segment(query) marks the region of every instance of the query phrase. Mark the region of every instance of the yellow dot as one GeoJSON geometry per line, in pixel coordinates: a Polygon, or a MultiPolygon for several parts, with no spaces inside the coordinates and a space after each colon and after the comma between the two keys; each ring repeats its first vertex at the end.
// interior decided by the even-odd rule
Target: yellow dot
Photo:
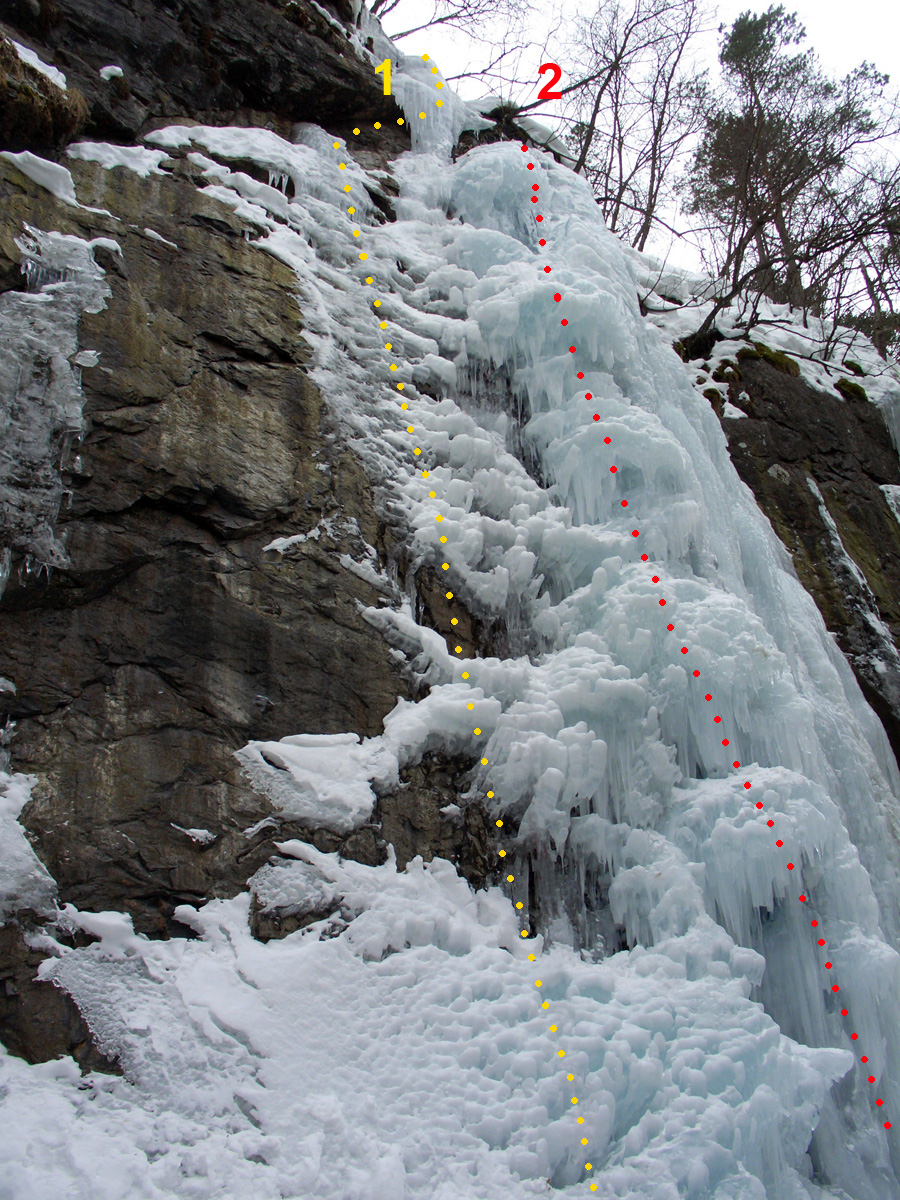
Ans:
{"type": "MultiPolygon", "coordinates": [[[[550,1032],[557,1032],[558,1028],[555,1024],[554,1024],[549,1027],[550,1028],[550,1032]]],[[[529,956],[532,957],[534,956],[529,956]]]]}
{"type": "MultiPolygon", "coordinates": [[[[451,624],[455,627],[458,623],[458,619],[454,617],[455,618],[451,618],[451,624]]],[[[473,707],[470,704],[469,708],[473,707]]]]}
{"type": "Polygon", "coordinates": [[[506,857],[506,853],[508,853],[504,850],[500,850],[499,852],[499,856],[502,857],[506,857]]]}
{"type": "Polygon", "coordinates": [[[397,384],[397,388],[402,391],[405,387],[405,384],[401,382],[397,384]]]}
{"type": "Polygon", "coordinates": [[[469,710],[473,710],[474,708],[474,704],[472,703],[468,703],[467,705],[467,709],[469,710]]]}
{"type": "Polygon", "coordinates": [[[521,937],[526,938],[528,937],[528,933],[527,930],[522,930],[521,933],[521,937]]]}
{"type": "Polygon", "coordinates": [[[379,326],[383,329],[387,327],[387,323],[386,321],[382,321],[379,326]]]}
{"type": "Polygon", "coordinates": [[[372,303],[375,307],[379,307],[381,306],[381,302],[380,300],[376,300],[372,303]]]}
{"type": "Polygon", "coordinates": [[[388,342],[389,343],[386,343],[384,348],[389,351],[392,349],[392,343],[388,342]]]}
{"type": "Polygon", "coordinates": [[[435,498],[436,496],[436,492],[432,490],[428,494],[429,498],[435,498]]]}
{"type": "Polygon", "coordinates": [[[490,761],[486,758],[482,758],[480,761],[482,765],[488,765],[488,761],[490,761]]]}
{"type": "Polygon", "coordinates": [[[595,1191],[597,1190],[597,1186],[599,1186],[595,1183],[594,1183],[590,1185],[590,1191],[594,1192],[595,1191]]]}
{"type": "Polygon", "coordinates": [[[441,515],[437,515],[436,517],[436,521],[438,522],[442,522],[443,520],[443,516],[441,515]]]}
{"type": "Polygon", "coordinates": [[[561,1050],[557,1052],[559,1057],[564,1057],[565,1055],[565,1050],[561,1050]]]}
{"type": "Polygon", "coordinates": [[[414,454],[418,456],[419,455],[421,454],[421,449],[419,448],[415,448],[414,450],[414,454]]]}
{"type": "Polygon", "coordinates": [[[542,1004],[542,1008],[545,1009],[549,1008],[549,1002],[545,1000],[542,1004]]]}
{"type": "Polygon", "coordinates": [[[362,251],[359,255],[360,260],[365,260],[368,258],[368,254],[362,251]]]}
{"type": "Polygon", "coordinates": [[[572,1097],[571,1099],[571,1103],[573,1104],[577,1104],[578,1102],[578,1098],[576,1097],[572,1097]]]}
{"type": "Polygon", "coordinates": [[[389,369],[391,370],[389,371],[396,371],[397,369],[397,365],[395,364],[391,364],[389,369]]]}
{"type": "Polygon", "coordinates": [[[339,165],[339,169],[344,170],[346,169],[346,163],[340,163],[339,165]]]}
{"type": "Polygon", "coordinates": [[[420,112],[419,115],[420,119],[425,119],[426,115],[425,112],[420,112]]]}
{"type": "Polygon", "coordinates": [[[402,118],[398,118],[397,123],[399,125],[403,125],[405,120],[401,117],[402,118]]]}
{"type": "Polygon", "coordinates": [[[568,1074],[566,1078],[567,1078],[567,1081],[571,1081],[570,1082],[574,1080],[574,1075],[572,1074],[568,1074]]]}
{"type": "Polygon", "coordinates": [[[429,59],[429,55],[427,54],[423,54],[422,59],[423,57],[423,61],[428,61],[429,59]]]}
{"type": "Polygon", "coordinates": [[[445,536],[441,536],[438,540],[442,543],[446,543],[447,541],[447,537],[445,536]]]}
{"type": "Polygon", "coordinates": [[[467,672],[463,672],[462,674],[462,678],[464,679],[468,679],[469,677],[469,673],[467,672]]]}
{"type": "Polygon", "coordinates": [[[480,728],[475,728],[474,731],[473,731],[475,735],[480,735],[482,731],[481,730],[480,728]]]}
{"type": "Polygon", "coordinates": [[[515,906],[516,908],[520,910],[524,907],[522,902],[517,902],[515,906]]]}
{"type": "MultiPolygon", "coordinates": [[[[369,284],[373,284],[373,277],[369,276],[371,277],[366,277],[365,283],[369,284]]],[[[373,302],[377,305],[380,304],[380,301],[373,302]]]]}
{"type": "Polygon", "coordinates": [[[375,122],[374,127],[376,130],[381,128],[381,123],[379,122],[375,122]]]}
{"type": "Polygon", "coordinates": [[[578,1124],[583,1124],[585,1119],[580,1116],[576,1118],[578,1124]]]}
{"type": "MultiPolygon", "coordinates": [[[[499,819],[495,821],[495,825],[498,827],[502,827],[503,823],[502,819],[499,819]]],[[[488,797],[492,795],[492,793],[488,793],[488,797]]]]}
{"type": "Polygon", "coordinates": [[[354,128],[353,131],[354,135],[359,135],[360,133],[360,129],[358,128],[354,128]]]}
{"type": "Polygon", "coordinates": [[[348,208],[348,215],[352,215],[355,214],[355,207],[352,206],[348,208]]]}
{"type": "Polygon", "coordinates": [[[439,69],[435,66],[431,68],[431,73],[433,74],[437,74],[439,69]]]}
{"type": "Polygon", "coordinates": [[[442,89],[443,87],[443,83],[441,82],[437,82],[436,84],[436,88],[438,89],[442,89]]]}
{"type": "Polygon", "coordinates": [[[442,569],[444,570],[448,570],[449,568],[449,564],[447,563],[442,563],[442,569]]]}
{"type": "Polygon", "coordinates": [[[439,107],[443,107],[443,101],[439,98],[436,102],[436,106],[439,107]]]}
{"type": "Polygon", "coordinates": [[[446,594],[446,598],[448,599],[452,599],[453,595],[452,591],[448,591],[446,594]]]}
{"type": "Polygon", "coordinates": [[[423,471],[422,474],[423,478],[428,478],[429,476],[429,472],[427,471],[423,471]]]}
{"type": "Polygon", "coordinates": [[[349,185],[345,185],[343,191],[344,189],[345,193],[349,193],[351,190],[351,185],[347,184],[349,185]]]}
{"type": "MultiPolygon", "coordinates": [[[[508,875],[507,878],[507,882],[513,882],[515,877],[512,875],[508,875]]],[[[532,955],[528,957],[533,961],[534,960],[534,956],[532,955]]]]}
{"type": "Polygon", "coordinates": [[[539,988],[543,985],[541,980],[536,980],[535,982],[535,986],[539,988]]]}
{"type": "Polygon", "coordinates": [[[358,230],[354,230],[353,233],[353,237],[357,237],[361,236],[361,232],[358,230]]]}
{"type": "Polygon", "coordinates": [[[414,432],[414,427],[412,426],[407,426],[407,432],[411,432],[410,433],[414,432]]]}
{"type": "MultiPolygon", "coordinates": [[[[489,791],[486,793],[488,798],[493,798],[495,794],[493,791],[489,791]]],[[[502,820],[501,822],[498,822],[498,824],[502,824],[502,820]]]]}
{"type": "MultiPolygon", "coordinates": [[[[461,646],[457,646],[454,648],[456,653],[462,653],[462,648],[461,646]]],[[[485,762],[488,760],[482,760],[485,762]]]]}
{"type": "Polygon", "coordinates": [[[405,402],[401,404],[401,409],[403,410],[407,410],[409,405],[405,402]]]}
{"type": "Polygon", "coordinates": [[[585,1169],[590,1170],[592,1169],[592,1164],[588,1161],[585,1165],[585,1169]]]}
{"type": "Polygon", "coordinates": [[[581,1144],[583,1145],[587,1145],[588,1143],[588,1138],[582,1138],[581,1140],[581,1144]]]}
{"type": "Polygon", "coordinates": [[[338,141],[334,141],[336,142],[333,142],[333,148],[338,148],[340,147],[340,143],[338,141]]]}

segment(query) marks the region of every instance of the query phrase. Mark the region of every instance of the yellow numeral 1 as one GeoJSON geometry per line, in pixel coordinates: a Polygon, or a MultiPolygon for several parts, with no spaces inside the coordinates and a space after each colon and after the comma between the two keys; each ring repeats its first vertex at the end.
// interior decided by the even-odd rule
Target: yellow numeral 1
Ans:
{"type": "Polygon", "coordinates": [[[375,73],[384,73],[384,95],[387,96],[391,95],[391,64],[390,59],[385,59],[381,65],[375,69],[375,73]]]}

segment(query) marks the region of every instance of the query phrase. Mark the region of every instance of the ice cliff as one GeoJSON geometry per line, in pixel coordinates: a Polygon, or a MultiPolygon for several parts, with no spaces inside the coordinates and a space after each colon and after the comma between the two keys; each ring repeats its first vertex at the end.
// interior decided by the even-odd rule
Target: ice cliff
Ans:
{"type": "MultiPolygon", "coordinates": [[[[362,466],[389,542],[376,547],[355,526],[339,564],[374,593],[354,610],[412,682],[374,733],[296,728],[247,739],[237,756],[253,787],[282,816],[345,838],[367,826],[379,802],[430,756],[471,764],[450,821],[479,805],[492,821],[490,886],[475,890],[446,858],[370,864],[291,836],[238,894],[175,909],[183,935],[161,940],[136,932],[126,912],[89,912],[61,896],[53,921],[29,945],[48,954],[38,973],[73,997],[102,1053],[118,1061],[125,1076],[82,1075],[70,1057],[34,1066],[4,1053],[3,1195],[51,1196],[485,1200],[553,1194],[623,1200],[883,1200],[900,1197],[900,775],[887,737],[774,531],[732,463],[721,422],[663,332],[640,314],[640,265],[604,227],[586,183],[542,149],[510,142],[478,146],[453,161],[459,132],[479,125],[423,61],[395,62],[395,87],[413,145],[389,160],[304,121],[287,137],[265,129],[170,123],[144,137],[160,173],[180,171],[243,230],[251,251],[287,267],[302,312],[307,376],[326,400],[336,432],[362,466]],[[251,911],[277,909],[303,926],[264,944],[251,935],[251,911]],[[412,582],[433,576],[446,624],[427,621],[412,582]],[[477,630],[494,630],[494,653],[477,644],[477,630]]],[[[80,242],[77,281],[39,276],[50,234],[30,233],[31,291],[0,311],[57,305],[61,356],[71,355],[69,293],[78,284],[97,308],[104,285],[87,237],[80,242]]],[[[48,913],[48,880],[14,824],[31,781],[7,775],[0,853],[35,912],[48,913]]],[[[281,519],[277,537],[258,540],[259,560],[285,571],[333,528],[281,519]]],[[[89,142],[73,148],[67,165],[135,174],[134,151],[89,142]]],[[[218,834],[183,821],[182,833],[204,847],[218,834]]]]}

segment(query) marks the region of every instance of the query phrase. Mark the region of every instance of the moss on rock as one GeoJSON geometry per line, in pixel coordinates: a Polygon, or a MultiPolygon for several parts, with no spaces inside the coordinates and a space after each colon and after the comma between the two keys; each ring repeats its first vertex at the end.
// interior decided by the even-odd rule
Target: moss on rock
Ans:
{"type": "Polygon", "coordinates": [[[9,150],[60,148],[73,139],[85,126],[88,116],[88,105],[82,94],[74,87],[64,91],[43,74],[20,59],[15,48],[8,39],[0,37],[0,145],[9,150]]]}
{"type": "Polygon", "coordinates": [[[855,400],[864,402],[868,402],[868,396],[864,388],[860,384],[843,377],[836,382],[834,386],[846,400],[855,400]]]}

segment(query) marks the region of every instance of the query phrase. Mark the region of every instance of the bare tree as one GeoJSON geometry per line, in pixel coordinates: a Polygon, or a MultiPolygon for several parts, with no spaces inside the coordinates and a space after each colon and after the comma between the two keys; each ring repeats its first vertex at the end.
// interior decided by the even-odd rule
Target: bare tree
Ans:
{"type": "MultiPolygon", "coordinates": [[[[428,28],[436,26],[449,26],[475,33],[488,22],[511,21],[520,19],[530,7],[528,0],[431,0],[429,14],[426,20],[420,20],[413,26],[398,32],[387,31],[392,40],[396,41],[428,28]]],[[[384,23],[385,18],[405,7],[404,0],[373,0],[370,6],[370,12],[384,23]]],[[[429,8],[417,0],[416,5],[417,18],[429,8]]]]}

